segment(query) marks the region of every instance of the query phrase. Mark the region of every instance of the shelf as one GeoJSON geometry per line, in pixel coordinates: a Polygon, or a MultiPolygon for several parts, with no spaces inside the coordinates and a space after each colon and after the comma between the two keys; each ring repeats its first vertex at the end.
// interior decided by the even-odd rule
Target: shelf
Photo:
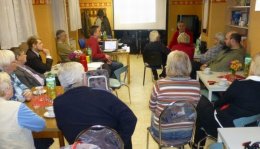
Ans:
{"type": "Polygon", "coordinates": [[[247,31],[248,27],[243,27],[236,25],[232,25],[230,24],[226,26],[237,28],[244,29],[246,29],[247,31]]]}
{"type": "Polygon", "coordinates": [[[229,8],[234,9],[249,9],[251,7],[249,6],[232,6],[229,8]]]}

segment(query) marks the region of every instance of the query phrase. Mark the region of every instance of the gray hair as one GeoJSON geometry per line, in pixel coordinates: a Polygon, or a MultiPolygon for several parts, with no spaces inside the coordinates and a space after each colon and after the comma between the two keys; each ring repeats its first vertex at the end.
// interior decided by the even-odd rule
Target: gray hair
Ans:
{"type": "Polygon", "coordinates": [[[166,72],[167,76],[172,77],[186,77],[190,76],[191,70],[192,69],[190,60],[187,54],[181,51],[175,50],[176,51],[172,51],[168,56],[167,59],[166,72]]]}
{"type": "Polygon", "coordinates": [[[11,80],[10,75],[5,72],[0,72],[0,97],[4,97],[6,94],[6,90],[8,89],[12,89],[11,80]]]}
{"type": "Polygon", "coordinates": [[[220,32],[219,32],[215,34],[215,39],[219,41],[217,42],[223,45],[225,44],[225,37],[224,33],[220,32]]]}
{"type": "Polygon", "coordinates": [[[250,66],[249,75],[251,75],[260,76],[260,53],[257,53],[253,58],[250,66]]]}
{"type": "Polygon", "coordinates": [[[154,30],[150,32],[149,37],[150,42],[154,42],[159,40],[160,35],[159,35],[158,31],[154,30]]]}
{"type": "Polygon", "coordinates": [[[2,69],[3,71],[4,66],[10,65],[14,60],[15,62],[15,56],[13,52],[9,50],[0,50],[0,69],[2,69]]]}
{"type": "Polygon", "coordinates": [[[81,64],[77,62],[69,62],[62,64],[62,65],[58,72],[58,77],[61,84],[64,88],[65,90],[80,86],[82,86],[85,84],[83,83],[84,77],[83,79],[84,75],[83,74],[85,73],[82,64],[81,64]]]}

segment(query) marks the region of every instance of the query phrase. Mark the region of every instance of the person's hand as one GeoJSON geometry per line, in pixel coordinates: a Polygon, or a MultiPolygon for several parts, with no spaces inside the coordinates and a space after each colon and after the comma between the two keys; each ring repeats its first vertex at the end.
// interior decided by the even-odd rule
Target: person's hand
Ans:
{"type": "Polygon", "coordinates": [[[207,64],[203,64],[200,68],[200,70],[204,71],[205,68],[209,66],[207,64]]]}
{"type": "Polygon", "coordinates": [[[32,91],[28,89],[29,90],[25,90],[23,93],[23,95],[26,101],[30,101],[32,98],[32,91]]]}
{"type": "Polygon", "coordinates": [[[109,61],[111,61],[111,57],[109,55],[105,54],[105,58],[109,61]]]}
{"type": "Polygon", "coordinates": [[[50,56],[50,51],[47,49],[43,48],[42,52],[43,50],[43,52],[46,56],[50,56]]]}

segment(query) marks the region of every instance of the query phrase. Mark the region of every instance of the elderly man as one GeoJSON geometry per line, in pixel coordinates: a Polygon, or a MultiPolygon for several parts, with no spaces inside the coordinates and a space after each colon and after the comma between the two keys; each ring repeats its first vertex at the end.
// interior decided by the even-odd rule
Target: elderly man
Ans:
{"type": "Polygon", "coordinates": [[[69,62],[64,64],[58,73],[58,77],[61,83],[65,90],[65,93],[54,100],[54,110],[56,118],[58,128],[62,131],[69,144],[72,144],[79,133],[83,130],[93,125],[102,125],[107,126],[114,129],[118,132],[125,144],[125,149],[132,149],[131,137],[134,131],[137,119],[132,111],[120,100],[115,96],[109,92],[102,90],[90,88],[85,85],[85,77],[84,70],[83,66],[79,63],[75,62],[69,62]]]}
{"type": "Polygon", "coordinates": [[[26,65],[30,67],[36,71],[37,72],[42,74],[46,72],[46,71],[50,71],[52,66],[53,60],[48,49],[43,48],[43,44],[41,40],[40,39],[33,36],[27,40],[27,43],[29,48],[26,53],[27,57],[27,60],[26,65]],[[43,63],[40,53],[41,52],[43,52],[46,56],[46,63],[43,63]]]}
{"type": "Polygon", "coordinates": [[[13,100],[22,102],[31,100],[32,93],[30,89],[25,85],[22,83],[21,82],[13,72],[16,70],[17,66],[17,61],[15,60],[15,56],[13,52],[9,50],[0,50],[0,67],[1,71],[7,72],[10,76],[12,81],[12,84],[14,92],[13,97],[10,99],[13,100]]]}
{"type": "Polygon", "coordinates": [[[73,51],[68,43],[67,39],[67,35],[65,31],[63,30],[57,30],[56,33],[56,37],[57,41],[56,45],[58,53],[59,57],[60,55],[61,62],[67,62],[72,61],[69,58],[69,54],[73,52],[73,51]]]}
{"type": "Polygon", "coordinates": [[[25,65],[27,59],[26,58],[27,56],[23,50],[19,48],[11,48],[11,51],[13,51],[15,55],[17,62],[17,68],[14,72],[21,82],[27,86],[27,87],[31,88],[37,86],[43,86],[44,84],[44,75],[40,74],[36,72],[32,69],[29,67],[25,65]]]}

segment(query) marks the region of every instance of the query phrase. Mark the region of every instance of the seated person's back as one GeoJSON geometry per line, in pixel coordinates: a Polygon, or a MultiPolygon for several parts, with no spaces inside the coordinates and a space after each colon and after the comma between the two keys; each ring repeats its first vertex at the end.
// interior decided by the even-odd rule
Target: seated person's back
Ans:
{"type": "Polygon", "coordinates": [[[82,75],[85,73],[81,64],[74,62],[69,62],[64,64],[62,69],[58,74],[59,79],[66,92],[62,95],[58,97],[54,100],[54,109],[58,126],[70,144],[72,144],[79,133],[83,130],[93,125],[102,125],[110,127],[116,130],[119,134],[123,140],[126,148],[131,148],[131,137],[134,131],[136,122],[136,118],[132,111],[120,100],[112,94],[106,91],[102,90],[94,89],[84,86],[82,75]],[[72,78],[70,80],[66,79],[68,77],[72,78]]]}

